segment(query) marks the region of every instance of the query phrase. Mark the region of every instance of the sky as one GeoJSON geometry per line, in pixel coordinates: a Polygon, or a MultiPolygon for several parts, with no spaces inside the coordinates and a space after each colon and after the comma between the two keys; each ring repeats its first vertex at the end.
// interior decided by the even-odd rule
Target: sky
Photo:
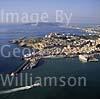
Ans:
{"type": "Polygon", "coordinates": [[[20,12],[24,12],[33,13],[31,12],[38,13],[46,12],[48,13],[50,17],[49,16],[49,21],[54,21],[55,17],[55,14],[56,10],[63,10],[63,12],[68,14],[72,13],[71,23],[100,23],[100,0],[0,0],[0,10],[2,9],[6,11],[13,11],[20,12]]]}

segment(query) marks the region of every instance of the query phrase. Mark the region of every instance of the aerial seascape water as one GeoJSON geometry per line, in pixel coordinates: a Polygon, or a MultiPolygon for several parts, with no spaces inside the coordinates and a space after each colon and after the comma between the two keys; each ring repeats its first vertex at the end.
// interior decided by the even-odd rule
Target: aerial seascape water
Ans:
{"type": "MultiPolygon", "coordinates": [[[[83,34],[86,33],[76,29],[72,29],[62,28],[55,26],[56,27],[52,26],[48,26],[44,27],[46,26],[42,27],[44,26],[40,27],[41,26],[37,27],[39,26],[33,26],[29,24],[28,25],[20,24],[9,24],[11,25],[4,24],[2,25],[1,23],[0,28],[0,46],[5,45],[3,44],[7,44],[11,46],[10,49],[8,47],[5,51],[5,55],[6,54],[8,49],[8,51],[12,51],[16,46],[19,47],[19,46],[12,44],[9,43],[9,40],[15,39],[21,37],[37,36],[42,36],[48,33],[52,32],[56,32],[69,33],[83,34]]],[[[2,63],[0,64],[4,65],[0,67],[0,71],[3,72],[5,71],[8,65],[7,63],[5,64],[6,63],[2,61],[6,60],[2,58],[4,57],[0,58],[0,59],[2,63]],[[3,71],[1,68],[5,67],[6,66],[5,70],[3,71]]],[[[20,60],[18,57],[19,62],[20,64],[20,60]]],[[[10,59],[7,60],[9,60],[8,62],[10,63],[10,59]]],[[[22,48],[20,47],[20,49],[24,49],[22,48]]],[[[8,68],[7,70],[9,71],[8,68]]],[[[13,59],[14,61],[14,58],[13,59]]]]}
{"type": "MultiPolygon", "coordinates": [[[[74,76],[76,77],[81,76],[85,76],[87,79],[87,86],[85,87],[77,87],[79,86],[71,87],[67,86],[67,85],[63,87],[55,86],[57,87],[48,87],[50,86],[44,87],[34,88],[27,90],[20,91],[7,94],[4,95],[0,94],[0,99],[23,99],[46,99],[62,99],[60,98],[67,99],[76,99],[99,99],[100,89],[100,79],[98,79],[100,76],[100,71],[99,73],[100,67],[100,63],[99,62],[95,62],[91,63],[92,62],[86,63],[81,63],[77,57],[76,58],[72,58],[46,59],[42,59],[36,68],[30,69],[32,70],[26,70],[22,72],[25,73],[32,73],[33,78],[36,76],[44,77],[47,76],[54,76],[58,77],[63,76],[63,75],[67,77],[74,76]]],[[[42,36],[46,34],[46,33],[55,32],[70,33],[83,34],[86,32],[83,32],[77,29],[70,29],[62,27],[56,26],[35,26],[28,24],[17,24],[13,25],[0,25],[0,46],[6,44],[10,45],[10,49],[5,49],[5,55],[9,50],[12,51],[15,47],[19,47],[22,51],[23,48],[13,44],[10,44],[8,41],[13,39],[21,37],[36,36],[42,36]]],[[[21,63],[23,63],[23,61],[20,57],[16,58],[15,58],[12,54],[10,58],[3,58],[0,52],[0,73],[4,75],[7,73],[9,73],[12,71],[16,70],[21,63]]],[[[0,84],[0,90],[10,89],[10,87],[9,86],[3,87],[2,84],[0,84]]],[[[12,86],[12,88],[15,88],[15,86],[12,86]]],[[[21,53],[20,56],[22,56],[21,53]]],[[[0,82],[1,83],[1,80],[0,82]]]]}

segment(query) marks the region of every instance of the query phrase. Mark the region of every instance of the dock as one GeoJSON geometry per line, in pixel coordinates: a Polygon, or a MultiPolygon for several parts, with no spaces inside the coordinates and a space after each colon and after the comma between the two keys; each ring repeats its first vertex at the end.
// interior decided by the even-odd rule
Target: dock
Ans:
{"type": "Polygon", "coordinates": [[[11,73],[11,76],[13,76],[20,72],[22,71],[20,70],[24,70],[23,69],[29,62],[30,61],[26,61],[22,64],[21,64],[17,70],[11,73]]]}

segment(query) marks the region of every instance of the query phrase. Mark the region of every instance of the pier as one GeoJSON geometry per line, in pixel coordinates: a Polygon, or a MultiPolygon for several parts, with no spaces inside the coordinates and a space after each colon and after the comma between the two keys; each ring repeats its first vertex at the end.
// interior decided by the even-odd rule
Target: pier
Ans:
{"type": "Polygon", "coordinates": [[[18,69],[11,73],[11,76],[13,76],[20,72],[27,64],[28,66],[29,61],[25,61],[24,63],[20,65],[18,69]]]}

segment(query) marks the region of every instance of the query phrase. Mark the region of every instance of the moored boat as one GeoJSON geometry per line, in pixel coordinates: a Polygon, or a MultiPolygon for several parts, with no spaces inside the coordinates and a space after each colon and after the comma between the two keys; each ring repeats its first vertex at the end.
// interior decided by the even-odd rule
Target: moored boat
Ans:
{"type": "Polygon", "coordinates": [[[79,59],[83,62],[87,62],[88,60],[88,56],[86,55],[79,55],[79,59]]]}

